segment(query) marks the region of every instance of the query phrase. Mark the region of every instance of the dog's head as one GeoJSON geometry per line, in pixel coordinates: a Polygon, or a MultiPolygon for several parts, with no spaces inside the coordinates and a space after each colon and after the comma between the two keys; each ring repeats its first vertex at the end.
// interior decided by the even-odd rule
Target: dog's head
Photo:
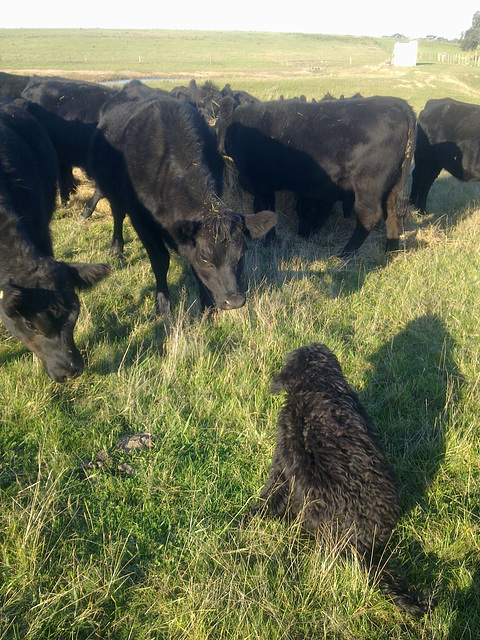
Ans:
{"type": "Polygon", "coordinates": [[[285,357],[283,366],[279,373],[272,379],[270,387],[270,393],[275,394],[285,391],[290,392],[300,387],[311,388],[320,377],[330,375],[333,371],[343,377],[340,365],[336,357],[325,345],[317,343],[313,343],[309,345],[301,347],[289,353],[285,357]]]}

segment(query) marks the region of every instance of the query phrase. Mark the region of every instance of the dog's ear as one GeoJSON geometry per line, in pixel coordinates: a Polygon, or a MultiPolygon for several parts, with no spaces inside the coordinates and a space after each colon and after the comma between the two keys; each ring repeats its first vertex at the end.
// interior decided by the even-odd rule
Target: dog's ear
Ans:
{"type": "Polygon", "coordinates": [[[286,382],[282,376],[282,372],[278,373],[272,380],[270,385],[269,392],[272,394],[277,394],[287,390],[286,382]]]}

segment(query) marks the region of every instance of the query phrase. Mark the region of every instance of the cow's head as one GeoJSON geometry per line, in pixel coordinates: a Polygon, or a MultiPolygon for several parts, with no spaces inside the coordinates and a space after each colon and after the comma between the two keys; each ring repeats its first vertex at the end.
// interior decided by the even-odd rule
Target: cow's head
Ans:
{"type": "Polygon", "coordinates": [[[245,238],[259,238],[266,234],[276,223],[276,214],[268,211],[244,215],[230,211],[212,212],[204,215],[201,221],[192,222],[188,221],[179,223],[176,230],[179,253],[189,260],[202,287],[202,306],[227,310],[242,307],[245,302],[245,294],[241,279],[243,261],[246,245],[245,238]]]}
{"type": "Polygon", "coordinates": [[[83,370],[83,359],[74,343],[73,332],[78,317],[80,305],[76,290],[88,289],[108,275],[109,266],[101,264],[73,263],[61,263],[49,258],[42,261],[33,275],[22,278],[17,282],[11,281],[0,288],[0,316],[8,330],[41,359],[50,378],[57,382],[63,382],[80,374],[83,370]]]}

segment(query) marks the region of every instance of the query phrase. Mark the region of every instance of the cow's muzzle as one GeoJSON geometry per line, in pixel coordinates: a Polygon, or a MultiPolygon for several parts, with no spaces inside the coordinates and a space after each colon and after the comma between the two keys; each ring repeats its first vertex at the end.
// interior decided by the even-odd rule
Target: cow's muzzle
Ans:
{"type": "Polygon", "coordinates": [[[229,310],[238,308],[242,307],[245,303],[245,295],[238,293],[234,293],[224,298],[220,308],[224,310],[229,310]]]}

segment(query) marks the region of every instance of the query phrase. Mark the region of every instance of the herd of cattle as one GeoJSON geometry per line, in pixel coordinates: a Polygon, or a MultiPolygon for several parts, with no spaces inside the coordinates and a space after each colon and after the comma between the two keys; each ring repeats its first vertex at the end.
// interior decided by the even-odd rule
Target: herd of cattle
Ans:
{"type": "Polygon", "coordinates": [[[266,243],[275,240],[275,192],[290,191],[296,195],[299,234],[307,236],[320,230],[336,201],[342,201],[345,215],[356,214],[356,227],[341,254],[353,254],[383,217],[386,224],[387,250],[398,249],[402,224],[409,208],[408,179],[413,167],[410,203],[425,213],[428,191],[443,168],[462,181],[480,180],[480,107],[446,99],[428,101],[418,118],[406,100],[390,97],[331,98],[309,102],[301,98],[263,102],[227,85],[221,91],[209,82],[200,88],[194,81],[168,92],[134,80],[120,88],[56,77],[31,77],[0,73],[0,316],[8,330],[39,356],[52,380],[62,382],[79,374],[84,366],[72,336],[80,307],[76,291],[93,286],[109,274],[108,265],[58,262],[54,259],[49,229],[58,190],[65,203],[77,186],[71,169],[79,166],[96,184],[95,192],[81,215],[89,217],[101,197],[107,198],[114,216],[112,250],[123,252],[122,226],[126,213],[147,252],[156,281],[156,312],[168,315],[171,303],[167,283],[170,249],[187,259],[198,282],[202,308],[236,309],[246,301],[241,275],[247,238],[264,238],[266,243]],[[241,186],[253,195],[253,213],[243,214],[226,209],[221,200],[225,156],[233,160],[241,186]]]}

